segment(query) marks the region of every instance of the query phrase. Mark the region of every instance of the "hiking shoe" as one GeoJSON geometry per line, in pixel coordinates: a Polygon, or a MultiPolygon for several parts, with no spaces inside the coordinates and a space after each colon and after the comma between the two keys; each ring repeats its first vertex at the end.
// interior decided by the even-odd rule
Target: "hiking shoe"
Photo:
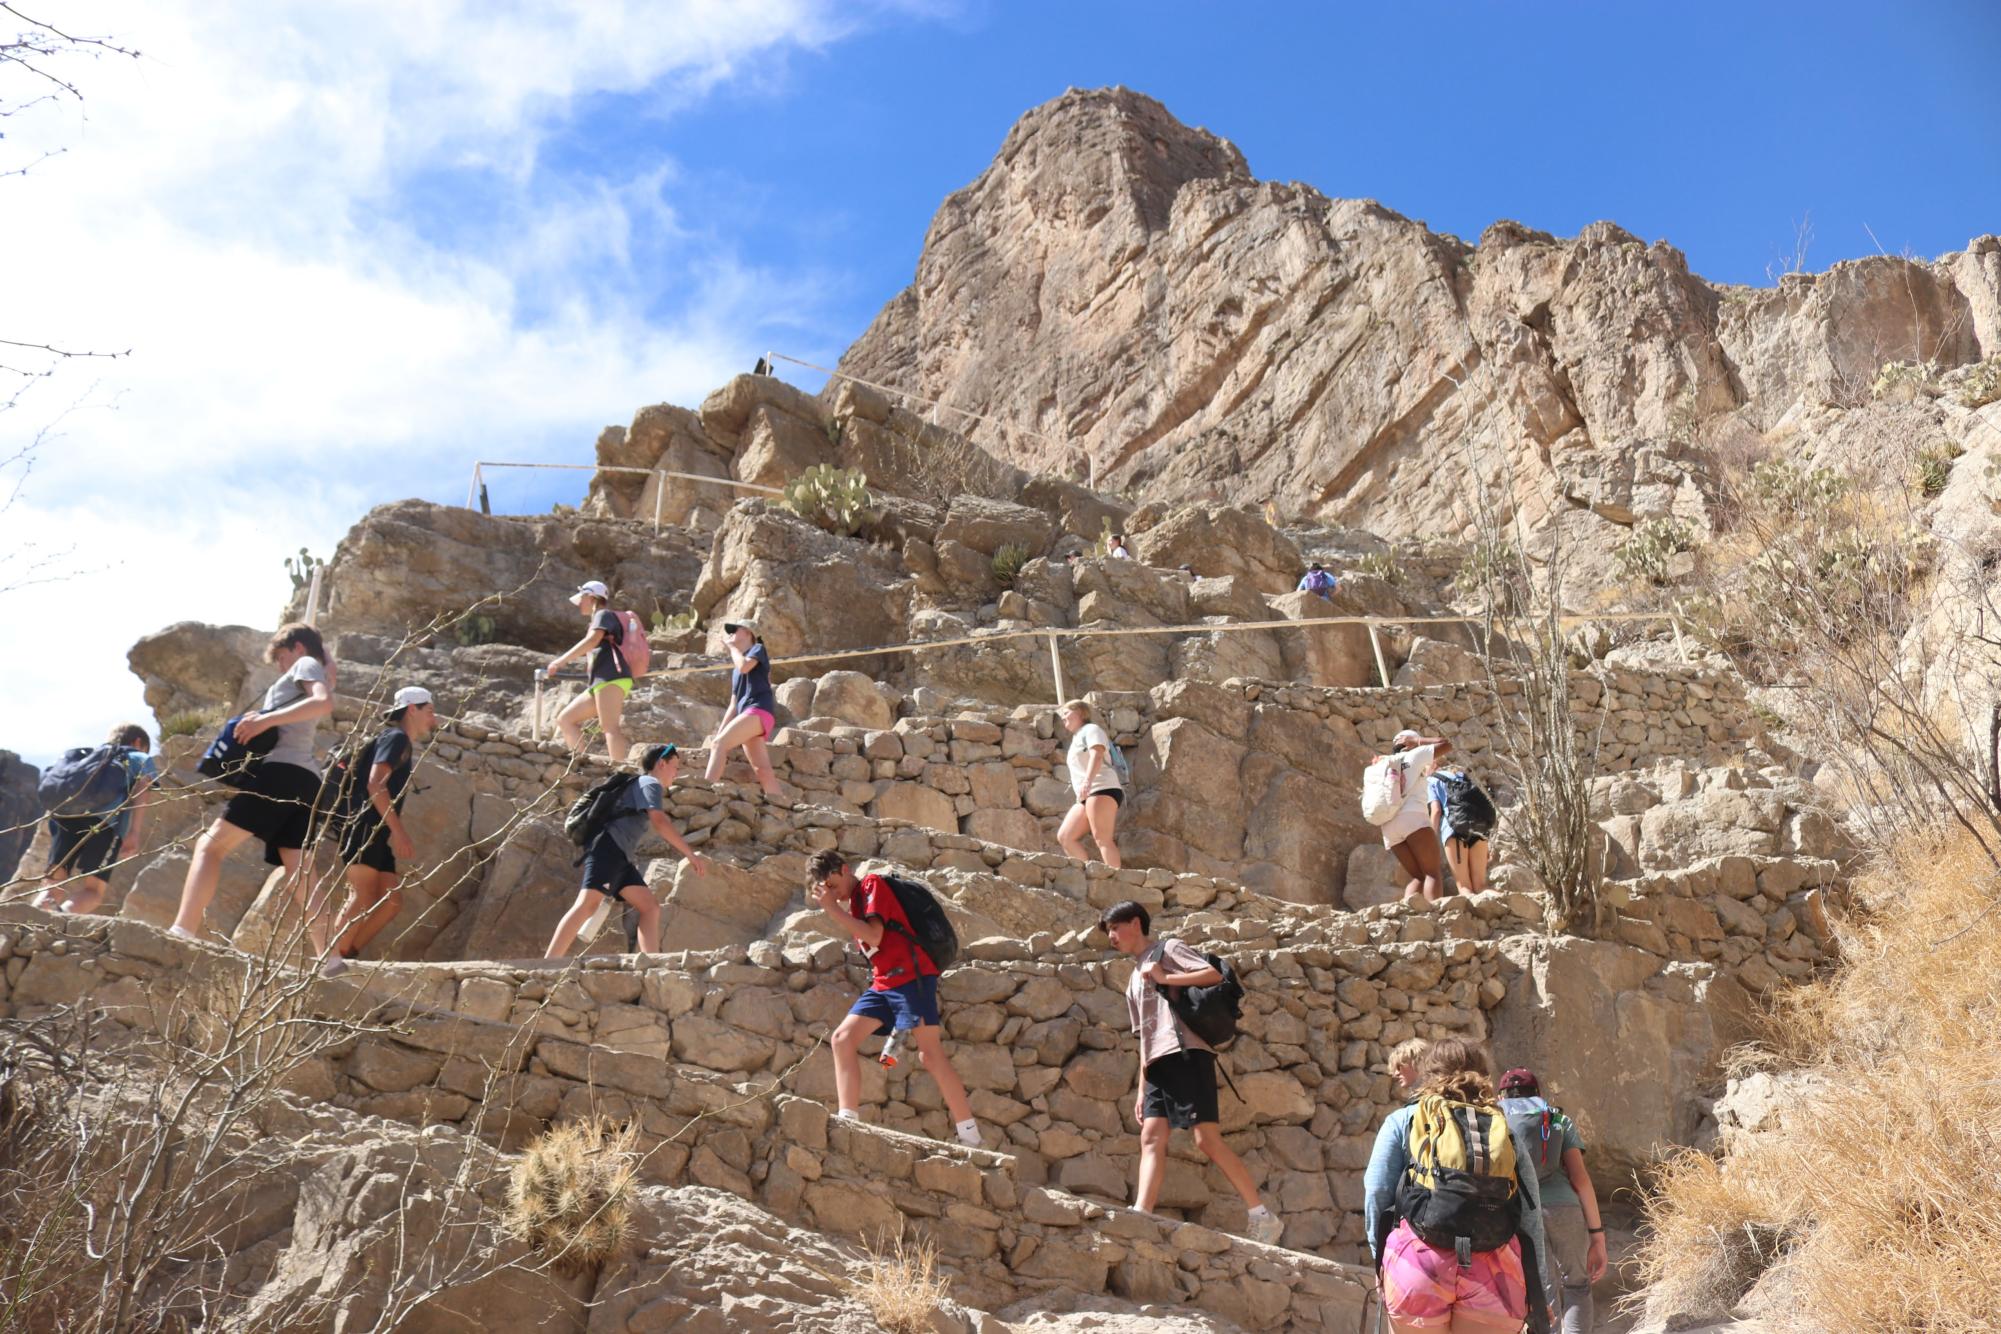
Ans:
{"type": "Polygon", "coordinates": [[[176,924],[169,927],[169,935],[192,941],[196,941],[201,938],[195,933],[185,929],[176,924]]]}
{"type": "Polygon", "coordinates": [[[320,976],[329,979],[337,977],[347,971],[349,966],[347,960],[342,956],[335,954],[326,959],[319,969],[320,976]]]}
{"type": "Polygon", "coordinates": [[[1274,1212],[1268,1212],[1263,1216],[1250,1219],[1247,1228],[1247,1234],[1251,1239],[1263,1244],[1277,1246],[1285,1228],[1282,1219],[1274,1212]]]}

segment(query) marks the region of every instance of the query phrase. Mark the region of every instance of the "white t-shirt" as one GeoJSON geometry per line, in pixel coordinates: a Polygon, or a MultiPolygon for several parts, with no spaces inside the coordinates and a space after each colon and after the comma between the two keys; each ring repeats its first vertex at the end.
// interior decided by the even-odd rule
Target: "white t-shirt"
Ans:
{"type": "Polygon", "coordinates": [[[1403,801],[1398,815],[1407,815],[1414,812],[1422,816],[1425,823],[1429,823],[1427,774],[1434,760],[1435,746],[1421,744],[1402,752],[1400,757],[1404,764],[1403,801]]]}
{"type": "Polygon", "coordinates": [[[1090,793],[1121,790],[1122,784],[1110,756],[1111,739],[1103,727],[1095,723],[1087,723],[1076,731],[1067,754],[1067,761],[1073,793],[1081,787],[1090,768],[1093,747],[1104,747],[1105,751],[1095,780],[1090,789],[1090,793]]]}

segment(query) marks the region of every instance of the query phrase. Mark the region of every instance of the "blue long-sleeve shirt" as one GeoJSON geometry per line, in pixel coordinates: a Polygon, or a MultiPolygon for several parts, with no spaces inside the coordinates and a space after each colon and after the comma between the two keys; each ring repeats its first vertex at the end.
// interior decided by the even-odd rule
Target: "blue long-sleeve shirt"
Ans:
{"type": "MultiPolygon", "coordinates": [[[[1364,1176],[1365,1210],[1372,1255],[1376,1245],[1375,1220],[1382,1211],[1393,1206],[1396,1189],[1410,1163],[1409,1130],[1416,1106],[1408,1105],[1391,1113],[1379,1130],[1364,1176]]],[[[1545,1256],[1539,1187],[1534,1170],[1517,1173],[1523,1200],[1522,1231],[1531,1238],[1538,1258],[1545,1256]]],[[[1533,1150],[1519,1132],[1511,1129],[1518,1165],[1533,1162],[1533,1150]]]]}

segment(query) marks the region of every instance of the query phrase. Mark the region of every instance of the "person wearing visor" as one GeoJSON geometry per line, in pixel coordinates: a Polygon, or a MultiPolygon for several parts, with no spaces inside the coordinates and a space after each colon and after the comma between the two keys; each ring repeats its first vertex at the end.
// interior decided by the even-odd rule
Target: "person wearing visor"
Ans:
{"type": "Polygon", "coordinates": [[[622,726],[622,706],[634,687],[634,676],[622,651],[624,627],[619,616],[610,609],[607,585],[594,579],[581,584],[569,599],[590,623],[585,637],[548,664],[547,675],[553,680],[565,664],[589,654],[588,681],[585,691],[565,705],[555,721],[571,751],[584,750],[583,726],[594,715],[603,731],[612,764],[624,763],[629,753],[629,743],[622,726]]]}

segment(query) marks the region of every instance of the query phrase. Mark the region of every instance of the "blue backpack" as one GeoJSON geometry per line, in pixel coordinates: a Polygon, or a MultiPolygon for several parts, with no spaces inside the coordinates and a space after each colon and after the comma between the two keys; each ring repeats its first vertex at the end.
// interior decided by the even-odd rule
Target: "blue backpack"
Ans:
{"type": "Polygon", "coordinates": [[[261,757],[268,754],[275,746],[278,738],[276,729],[268,729],[246,743],[238,741],[235,736],[236,725],[245,715],[236,715],[225,722],[198,762],[196,770],[204,776],[241,789],[248,785],[250,772],[261,757]]]}
{"type": "Polygon", "coordinates": [[[45,809],[52,817],[75,818],[108,814],[117,810],[129,796],[130,775],[123,761],[124,747],[109,743],[95,747],[72,748],[53,764],[40,778],[37,792],[45,809]]]}

